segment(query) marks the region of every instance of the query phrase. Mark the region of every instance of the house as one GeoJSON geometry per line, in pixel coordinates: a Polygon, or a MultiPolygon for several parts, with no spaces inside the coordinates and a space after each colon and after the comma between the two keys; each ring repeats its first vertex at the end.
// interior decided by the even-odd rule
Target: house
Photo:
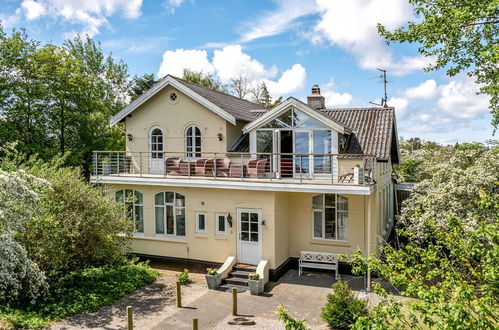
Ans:
{"type": "Polygon", "coordinates": [[[350,254],[359,248],[366,254],[377,253],[381,244],[387,237],[393,223],[394,198],[391,167],[400,161],[394,108],[326,109],[318,86],[314,85],[306,103],[291,97],[270,110],[248,101],[200,86],[172,76],[167,76],[111,119],[111,125],[122,124],[126,127],[126,151],[94,151],[92,183],[107,183],[116,198],[126,206],[127,214],[135,219],[135,232],[131,248],[139,255],[220,263],[228,271],[235,262],[260,266],[261,260],[270,279],[277,278],[294,263],[302,251],[311,251],[350,254]]]}

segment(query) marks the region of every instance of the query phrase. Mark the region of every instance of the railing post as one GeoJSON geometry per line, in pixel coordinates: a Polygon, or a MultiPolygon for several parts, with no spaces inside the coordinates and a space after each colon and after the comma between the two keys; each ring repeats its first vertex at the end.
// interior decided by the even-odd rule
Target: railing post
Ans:
{"type": "Polygon", "coordinates": [[[333,160],[333,155],[330,155],[330,165],[331,179],[331,183],[334,184],[334,172],[333,165],[334,167],[333,160]]]}
{"type": "Polygon", "coordinates": [[[189,158],[188,159],[187,157],[188,175],[189,180],[191,176],[191,159],[189,158]]]}
{"type": "Polygon", "coordinates": [[[166,155],[163,151],[162,155],[162,159],[161,157],[162,161],[163,165],[162,165],[164,169],[164,176],[165,178],[167,174],[166,163],[166,155]]]}
{"type": "Polygon", "coordinates": [[[303,165],[302,159],[303,161],[303,157],[304,156],[300,155],[300,182],[302,182],[303,165]]]}
{"type": "Polygon", "coordinates": [[[241,166],[240,171],[241,181],[245,180],[244,179],[244,170],[243,159],[243,155],[241,152],[240,156],[241,160],[241,166]]]}
{"type": "Polygon", "coordinates": [[[217,153],[214,153],[214,176],[216,180],[217,177],[217,153]]]}
{"type": "Polygon", "coordinates": [[[98,175],[97,159],[98,153],[94,151],[93,153],[94,161],[94,167],[93,171],[94,175],[98,175]]]}
{"type": "Polygon", "coordinates": [[[120,152],[117,152],[117,174],[119,177],[120,173],[120,152]]]}
{"type": "Polygon", "coordinates": [[[142,170],[143,166],[142,157],[142,152],[139,152],[139,173],[141,178],[142,176],[142,170]]]}
{"type": "Polygon", "coordinates": [[[273,159],[274,155],[272,153],[269,158],[270,158],[270,168],[269,166],[270,172],[270,181],[272,181],[274,172],[273,163],[273,159]]]}

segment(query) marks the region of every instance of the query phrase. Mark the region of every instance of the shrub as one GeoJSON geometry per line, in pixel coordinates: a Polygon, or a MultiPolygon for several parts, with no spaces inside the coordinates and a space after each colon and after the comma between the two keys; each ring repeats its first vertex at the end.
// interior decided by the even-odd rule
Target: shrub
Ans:
{"type": "Polygon", "coordinates": [[[180,285],[189,285],[187,284],[193,283],[192,282],[189,277],[189,271],[188,269],[184,269],[182,272],[176,275],[177,276],[177,280],[182,284],[180,285]]]}
{"type": "Polygon", "coordinates": [[[248,279],[251,280],[259,280],[260,276],[258,275],[260,274],[252,273],[248,275],[248,279]]]}
{"type": "Polygon", "coordinates": [[[217,269],[215,268],[208,268],[207,271],[207,275],[216,275],[217,273],[217,269]]]}
{"type": "Polygon", "coordinates": [[[306,320],[296,320],[289,315],[287,310],[285,306],[281,305],[277,313],[279,317],[279,320],[282,320],[284,324],[286,330],[310,330],[305,325],[306,320]]]}
{"type": "Polygon", "coordinates": [[[149,284],[159,276],[159,272],[142,263],[135,264],[130,262],[122,265],[89,268],[72,272],[54,282],[50,289],[49,294],[34,304],[0,305],[0,319],[5,319],[13,326],[27,328],[38,328],[47,326],[50,322],[65,318],[75,314],[98,311],[103,306],[112,304],[120,298],[132,293],[139,287],[149,284]]]}
{"type": "Polygon", "coordinates": [[[333,292],[327,295],[327,303],[322,309],[321,317],[330,327],[340,329],[348,329],[359,317],[368,315],[367,305],[367,301],[355,297],[355,295],[349,287],[347,281],[338,281],[332,285],[333,292]]]}

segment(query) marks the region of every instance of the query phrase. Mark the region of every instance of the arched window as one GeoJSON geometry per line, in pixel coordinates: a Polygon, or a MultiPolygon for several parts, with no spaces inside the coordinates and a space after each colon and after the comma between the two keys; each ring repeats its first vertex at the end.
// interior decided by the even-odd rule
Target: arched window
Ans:
{"type": "Polygon", "coordinates": [[[123,204],[125,217],[127,217],[134,220],[135,227],[134,225],[135,232],[140,233],[144,233],[144,226],[143,203],[143,194],[135,190],[129,189],[124,189],[116,192],[115,195],[115,200],[118,202],[123,204]]]}
{"type": "Polygon", "coordinates": [[[201,131],[199,127],[194,125],[190,125],[186,130],[185,135],[185,148],[187,157],[192,158],[197,158],[201,157],[201,152],[202,140],[201,131]]]}
{"type": "Polygon", "coordinates": [[[150,134],[150,146],[152,154],[151,156],[153,159],[162,158],[163,158],[163,133],[161,129],[159,128],[153,128],[150,134]]]}
{"type": "Polygon", "coordinates": [[[332,194],[321,194],[313,197],[313,238],[336,240],[348,240],[348,198],[344,196],[332,194]]]}
{"type": "Polygon", "coordinates": [[[165,191],[166,192],[161,192],[155,195],[155,233],[158,235],[163,235],[185,237],[185,197],[180,193],[165,191]]]}

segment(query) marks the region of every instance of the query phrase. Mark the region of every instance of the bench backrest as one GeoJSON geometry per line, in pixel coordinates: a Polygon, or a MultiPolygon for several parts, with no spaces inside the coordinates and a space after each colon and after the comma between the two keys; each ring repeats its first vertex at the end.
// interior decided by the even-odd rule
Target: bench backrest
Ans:
{"type": "Polygon", "coordinates": [[[305,251],[301,251],[301,260],[304,261],[317,262],[332,263],[336,264],[338,261],[338,255],[336,254],[319,252],[305,251]]]}

